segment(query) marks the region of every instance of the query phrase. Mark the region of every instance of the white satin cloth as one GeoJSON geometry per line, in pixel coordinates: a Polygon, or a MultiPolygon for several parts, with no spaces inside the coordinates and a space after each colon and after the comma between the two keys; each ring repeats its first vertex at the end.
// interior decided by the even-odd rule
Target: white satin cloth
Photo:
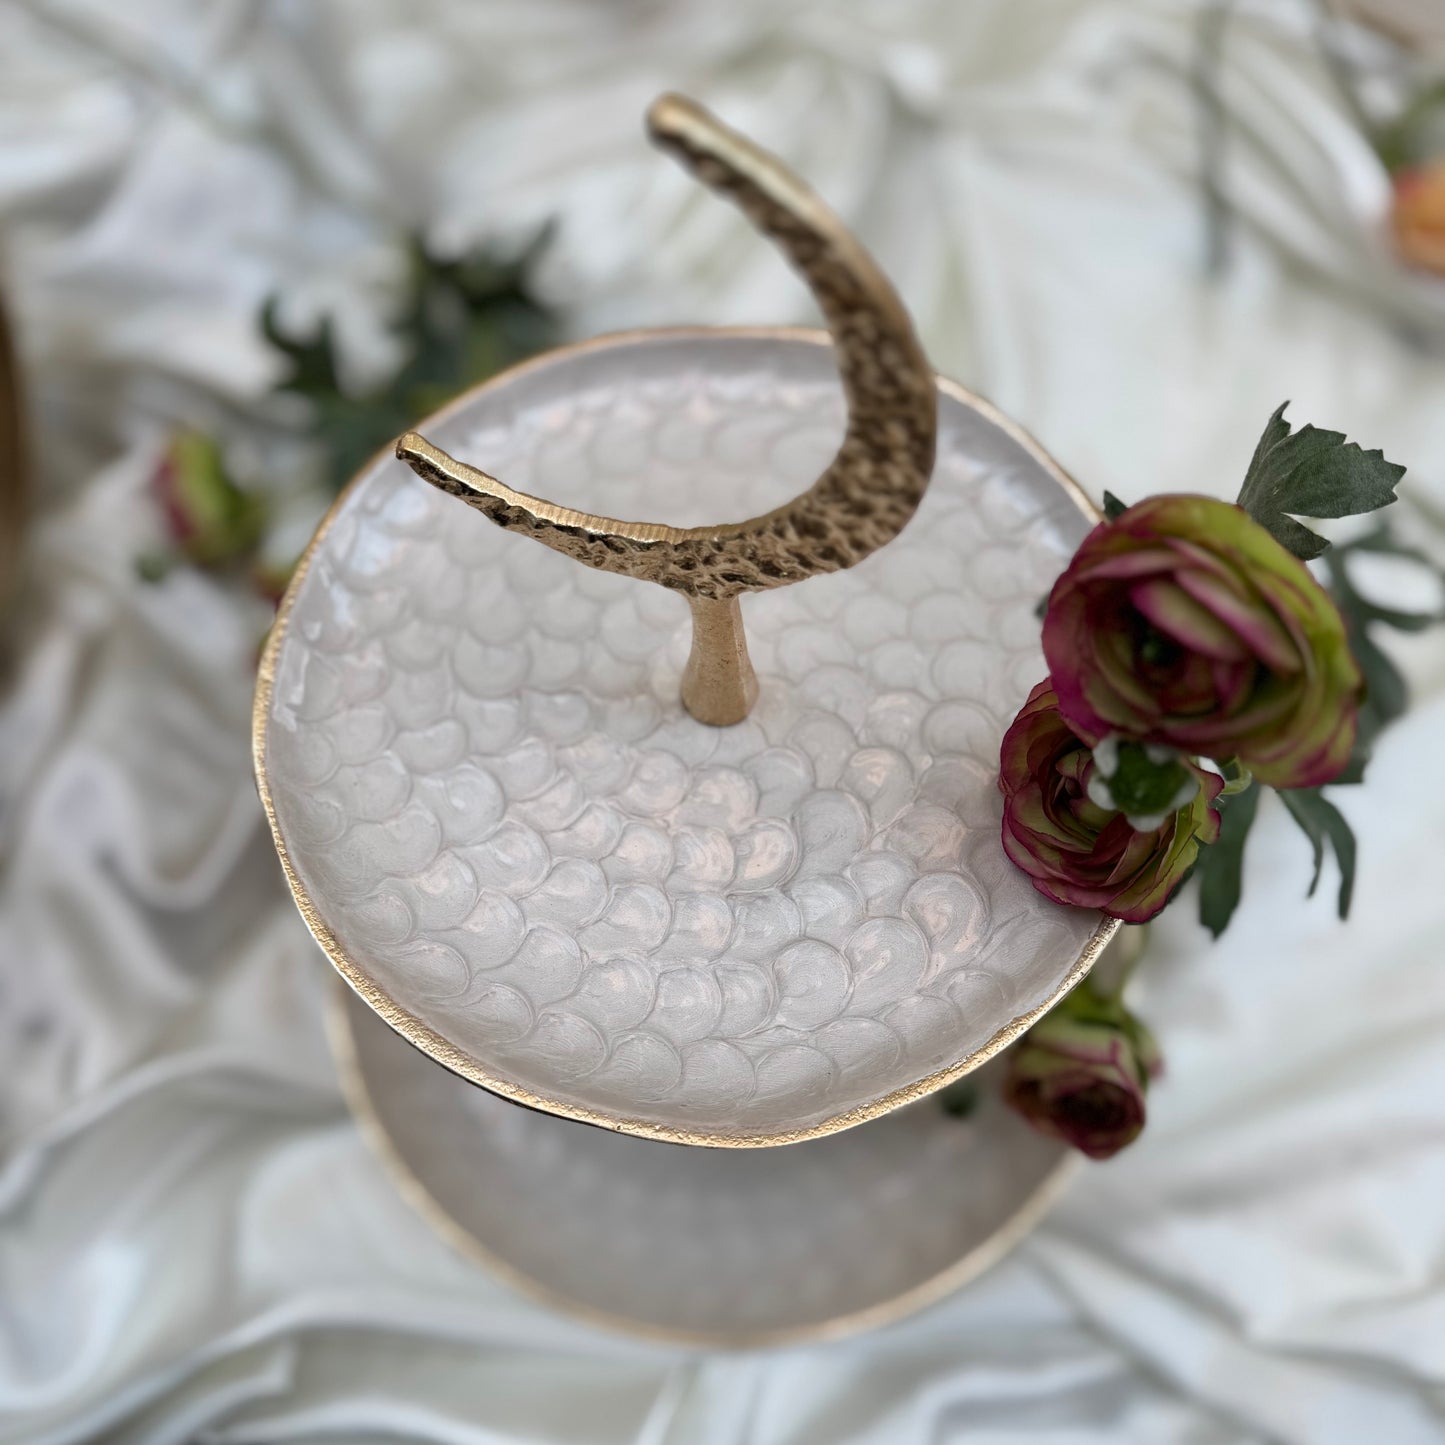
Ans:
{"type": "MultiPolygon", "coordinates": [[[[1235,490],[1265,417],[1288,395],[1294,419],[1339,427],[1411,466],[1397,525],[1445,559],[1445,283],[1404,274],[1390,258],[1381,222],[1388,186],[1323,65],[1307,0],[1237,4],[1222,71],[1228,270],[1206,279],[1193,68],[1198,7],[1178,0],[875,0],[871,3],[384,0],[260,6],[241,0],[15,0],[0,16],[0,200],[5,266],[44,448],[12,687],[0,716],[0,1440],[161,1444],[404,1440],[472,1445],[825,1445],[872,1442],[1415,1444],[1445,1439],[1445,972],[1441,967],[1445,636],[1405,640],[1418,706],[1385,740],[1367,788],[1339,794],[1362,846],[1353,919],[1335,922],[1331,876],[1308,904],[1309,851],[1277,806],[1265,806],[1250,851],[1247,902],[1216,947],[1182,903],[1158,927],[1142,1000],[1170,1059],[1140,1145],[1086,1171],[1044,1227],[999,1268],[943,1306],[880,1333],[829,1346],[731,1357],[678,1353],[598,1333],[526,1303],[446,1249],[400,1199],[344,1111],[319,1026],[325,967],[287,897],[255,801],[247,748],[252,668],[266,609],[229,585],[187,571],[148,587],[131,564],[159,535],[146,481],[167,428],[183,419],[217,429],[256,478],[295,474],[265,398],[275,363],[254,332],[257,303],[274,288],[294,322],[334,306],[353,375],[381,366],[402,262],[395,224],[424,225],[439,245],[518,236],[554,213],[560,228],[542,279],[576,334],[652,321],[806,320],[803,292],[767,249],[642,142],[641,109],[663,87],[692,92],[787,157],[861,230],[917,314],[936,363],[1017,416],[1094,491],[1235,490]]],[[[1393,71],[1383,44],[1342,36],[1366,76],[1393,71]]],[[[1428,604],[1428,582],[1389,578],[1393,597],[1428,604]]],[[[303,532],[320,500],[289,502],[303,532]]]]}

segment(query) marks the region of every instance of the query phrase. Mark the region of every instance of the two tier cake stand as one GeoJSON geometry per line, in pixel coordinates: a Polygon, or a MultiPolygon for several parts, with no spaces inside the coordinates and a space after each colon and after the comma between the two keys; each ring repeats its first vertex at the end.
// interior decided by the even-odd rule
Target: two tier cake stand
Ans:
{"type": "Polygon", "coordinates": [[[1066,1174],[1064,1150],[1004,1112],[986,1087],[966,1119],[931,1096],[992,1059],[1088,972],[1116,925],[1045,901],[1005,859],[999,840],[998,747],[1005,725],[1043,670],[1035,607],[1096,515],[1084,494],[1015,424],[931,370],[889,282],[820,201],[779,163],[690,102],[666,96],[648,114],[652,136],[777,243],[811,287],[830,329],[646,330],[549,352],[467,393],[362,471],[323,521],[282,603],[261,668],[255,719],[256,774],[282,865],[304,918],[340,975],[332,1031],[351,1105],[404,1191],[444,1234],[521,1289],[598,1321],[686,1341],[739,1346],[830,1335],[899,1317],[971,1278],[1034,1224],[1066,1174]]]}

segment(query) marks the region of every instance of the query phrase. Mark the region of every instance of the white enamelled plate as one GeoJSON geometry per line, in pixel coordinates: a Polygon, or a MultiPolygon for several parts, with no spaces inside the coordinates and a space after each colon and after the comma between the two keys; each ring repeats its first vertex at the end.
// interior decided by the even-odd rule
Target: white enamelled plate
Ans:
{"type": "MultiPolygon", "coordinates": [[[[995,1053],[1085,973],[1113,926],[1096,914],[1047,903],[1002,854],[996,768],[1001,733],[1044,670],[1034,609],[1092,521],[1087,500],[1030,440],[986,405],[941,381],[938,467],[917,515],[898,539],[854,568],[741,600],[761,697],[746,723],[716,730],[689,717],[678,698],[691,629],[686,601],[652,584],[595,571],[496,526],[384,456],[359,476],[324,522],[277,618],[257,693],[256,755],[263,800],[299,906],[336,967],[395,1030],[467,1079],[539,1109],[642,1135],[708,1145],[777,1145],[846,1128],[932,1091],[995,1053]]],[[[843,430],[843,398],[824,334],[693,331],[634,333],[552,353],[481,386],[417,429],[431,441],[522,490],[601,515],[687,525],[743,519],[796,496],[830,461],[843,430]]]]}
{"type": "Polygon", "coordinates": [[[1001,1104],[994,1065],[980,1075],[975,1113],[964,1119],[949,1116],[935,1097],[850,1132],[784,1149],[746,1152],[674,1148],[613,1135],[510,1105],[449,1073],[392,1032],[358,997],[338,984],[332,1035],[347,1096],[373,1146],[409,1201],[444,1238],[526,1294],[599,1323],[686,1343],[745,1348],[829,1337],[888,1323],[945,1296],[979,1274],[1034,1227],[1072,1174],[1078,1156],[1036,1132],[1001,1104]]]}

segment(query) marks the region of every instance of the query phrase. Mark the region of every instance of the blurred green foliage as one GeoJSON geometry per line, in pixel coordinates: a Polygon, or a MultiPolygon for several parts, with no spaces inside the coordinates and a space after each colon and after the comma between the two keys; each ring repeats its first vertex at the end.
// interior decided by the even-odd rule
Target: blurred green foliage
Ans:
{"type": "MultiPolygon", "coordinates": [[[[277,297],[268,298],[258,320],[266,339],[290,364],[276,390],[298,396],[306,402],[301,426],[319,450],[321,471],[330,490],[337,493],[379,450],[462,391],[557,343],[560,331],[555,316],[532,295],[527,278],[547,238],[544,232],[519,254],[506,259],[480,249],[451,260],[431,254],[418,239],[407,243],[407,282],[398,315],[392,321],[404,360],[385,382],[361,394],[343,385],[332,318],[325,318],[309,336],[290,334],[279,322],[277,297]]],[[[189,431],[178,431],[153,479],[170,535],[170,550],[137,559],[137,571],[144,580],[158,581],[177,563],[244,573],[265,597],[278,600],[294,567],[294,557],[267,555],[268,517],[263,498],[242,488],[228,473],[218,441],[189,431]]]]}
{"type": "Polygon", "coordinates": [[[407,360],[385,384],[365,394],[349,393],[340,382],[332,324],[328,317],[309,338],[287,334],[278,323],[275,297],[264,306],[260,322],[268,341],[291,361],[291,371],[278,388],[303,397],[309,405],[311,430],[324,450],[326,477],[333,490],[339,490],[379,449],[463,390],[556,343],[559,331],[554,316],[531,295],[526,278],[546,238],[544,234],[514,258],[504,260],[478,250],[453,260],[437,258],[414,240],[409,249],[410,273],[405,302],[393,326],[404,345],[407,360]]]}

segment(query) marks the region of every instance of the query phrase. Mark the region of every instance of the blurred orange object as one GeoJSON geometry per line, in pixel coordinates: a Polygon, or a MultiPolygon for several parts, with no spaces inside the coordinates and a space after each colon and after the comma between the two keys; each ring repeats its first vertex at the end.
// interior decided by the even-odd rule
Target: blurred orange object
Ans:
{"type": "Polygon", "coordinates": [[[1445,53],[1445,7],[1437,0],[1332,0],[1333,9],[1339,14],[1377,29],[1408,48],[1427,55],[1445,53]]]}
{"type": "Polygon", "coordinates": [[[1402,171],[1395,176],[1391,223],[1398,252],[1411,264],[1445,276],[1445,160],[1402,171]]]}

